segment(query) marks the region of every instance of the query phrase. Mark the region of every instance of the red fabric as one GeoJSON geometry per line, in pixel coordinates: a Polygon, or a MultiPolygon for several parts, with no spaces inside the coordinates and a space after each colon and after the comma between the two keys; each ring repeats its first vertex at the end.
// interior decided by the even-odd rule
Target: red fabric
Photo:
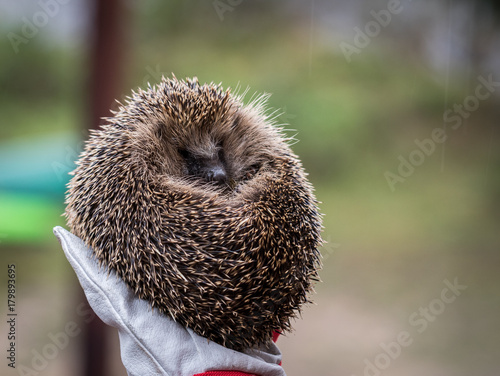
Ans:
{"type": "Polygon", "coordinates": [[[276,342],[280,334],[279,332],[275,331],[273,331],[272,338],[273,342],[276,342]]]}
{"type": "MultiPolygon", "coordinates": [[[[273,331],[272,338],[273,342],[276,342],[278,339],[280,335],[280,333],[276,331],[273,331]]],[[[280,361],[279,365],[281,366],[282,364],[280,361]]]]}
{"type": "Polygon", "coordinates": [[[192,376],[257,376],[257,375],[244,372],[236,371],[209,371],[207,372],[194,375],[192,376]]]}

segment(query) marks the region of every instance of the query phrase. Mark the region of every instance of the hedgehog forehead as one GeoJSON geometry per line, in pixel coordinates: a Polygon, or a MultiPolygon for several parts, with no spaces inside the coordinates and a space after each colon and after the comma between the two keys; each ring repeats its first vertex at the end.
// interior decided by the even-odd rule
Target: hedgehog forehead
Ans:
{"type": "Polygon", "coordinates": [[[161,132],[165,134],[170,143],[179,148],[188,149],[204,150],[214,152],[220,149],[225,139],[229,136],[231,129],[231,121],[227,116],[222,118],[217,117],[209,120],[187,119],[183,119],[167,117],[160,123],[161,132]]]}
{"type": "Polygon", "coordinates": [[[220,87],[206,84],[201,86],[197,83],[189,82],[168,81],[163,83],[158,93],[161,99],[164,112],[166,117],[176,122],[181,126],[187,126],[194,125],[198,127],[213,123],[224,118],[234,105],[228,90],[224,92],[220,87]]]}
{"type": "Polygon", "coordinates": [[[188,148],[190,147],[199,151],[204,150],[208,152],[214,152],[220,145],[227,134],[231,122],[231,118],[239,106],[235,101],[230,99],[228,92],[206,92],[202,90],[204,86],[195,90],[191,88],[167,92],[164,100],[162,111],[161,122],[165,127],[164,132],[168,134],[168,138],[180,148],[188,148]]]}
{"type": "Polygon", "coordinates": [[[183,138],[176,139],[176,147],[180,150],[187,150],[192,154],[201,157],[205,157],[209,158],[218,153],[222,146],[222,138],[214,132],[209,132],[211,131],[205,128],[191,128],[190,132],[186,133],[183,138]]]}

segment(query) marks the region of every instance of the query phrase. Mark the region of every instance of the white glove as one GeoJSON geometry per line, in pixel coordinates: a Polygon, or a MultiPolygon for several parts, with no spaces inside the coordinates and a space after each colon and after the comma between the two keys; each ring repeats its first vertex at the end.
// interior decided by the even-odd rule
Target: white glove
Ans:
{"type": "MultiPolygon", "coordinates": [[[[129,375],[134,376],[162,375],[191,376],[210,371],[234,371],[226,375],[237,375],[238,371],[263,376],[284,376],[285,372],[280,365],[281,361],[281,353],[274,343],[241,352],[234,351],[212,342],[175,322],[169,317],[151,308],[149,303],[136,297],[131,289],[113,272],[109,273],[104,267],[100,267],[91,250],[81,239],[60,227],[54,227],[54,233],[58,238],[66,255],[76,274],[91,306],[95,312],[106,324],[117,328],[119,333],[122,361],[129,375]]],[[[213,374],[226,374],[222,372],[213,374]]]]}

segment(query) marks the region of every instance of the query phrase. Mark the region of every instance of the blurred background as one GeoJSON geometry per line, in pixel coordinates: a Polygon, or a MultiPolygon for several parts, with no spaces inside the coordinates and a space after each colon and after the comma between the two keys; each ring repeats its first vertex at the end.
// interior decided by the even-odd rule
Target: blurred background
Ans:
{"type": "MultiPolygon", "coordinates": [[[[77,280],[51,230],[56,225],[66,226],[63,218],[65,185],[90,129],[132,90],[159,82],[161,76],[198,77],[201,82],[222,82],[224,87],[250,87],[249,93],[271,92],[270,107],[283,110],[280,120],[299,141],[292,148],[301,156],[324,212],[323,282],[316,286],[315,305],[306,306],[293,331],[277,340],[283,354],[283,365],[287,375],[500,375],[500,296],[497,291],[500,280],[500,148],[500,9],[495,1],[326,1],[249,1],[233,0],[196,1],[0,0],[0,235],[2,323],[7,321],[7,264],[17,265],[16,370],[9,368],[3,358],[1,375],[89,375],[88,332],[102,333],[97,344],[106,375],[127,375],[120,361],[117,332],[99,326],[88,309],[77,280]]],[[[8,327],[1,324],[0,342],[5,355],[8,327]]]]}

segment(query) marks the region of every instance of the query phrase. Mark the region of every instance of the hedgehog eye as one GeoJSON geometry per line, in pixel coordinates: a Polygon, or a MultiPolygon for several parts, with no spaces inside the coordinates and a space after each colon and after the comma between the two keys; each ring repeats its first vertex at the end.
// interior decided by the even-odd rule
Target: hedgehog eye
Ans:
{"type": "Polygon", "coordinates": [[[198,176],[200,173],[200,168],[201,168],[199,160],[188,151],[184,149],[178,149],[179,153],[185,161],[189,176],[190,175],[198,176]]]}
{"type": "Polygon", "coordinates": [[[185,159],[188,159],[190,157],[190,153],[187,150],[183,149],[179,149],[178,151],[181,156],[185,159]]]}
{"type": "Polygon", "coordinates": [[[223,162],[224,164],[225,160],[225,154],[222,148],[222,146],[218,151],[218,157],[219,161],[223,162]]]}
{"type": "Polygon", "coordinates": [[[252,165],[244,172],[243,176],[243,180],[249,180],[253,178],[258,172],[260,170],[261,166],[261,165],[257,163],[252,165]]]}

